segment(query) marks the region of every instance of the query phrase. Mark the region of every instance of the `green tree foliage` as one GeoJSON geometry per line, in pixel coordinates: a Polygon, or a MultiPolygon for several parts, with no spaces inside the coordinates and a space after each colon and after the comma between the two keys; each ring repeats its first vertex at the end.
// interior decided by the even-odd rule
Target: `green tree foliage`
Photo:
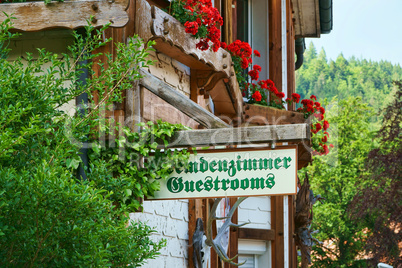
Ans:
{"type": "Polygon", "coordinates": [[[402,228],[402,126],[402,82],[396,82],[398,88],[393,101],[384,111],[384,119],[382,125],[377,135],[380,145],[371,151],[366,162],[366,167],[372,173],[366,179],[370,183],[365,187],[361,187],[356,195],[352,204],[351,210],[354,221],[359,222],[364,219],[367,226],[369,236],[364,248],[367,254],[372,256],[371,263],[374,267],[378,262],[385,262],[391,264],[395,267],[400,267],[402,264],[401,254],[402,236],[401,228],[402,228]]]}
{"type": "Polygon", "coordinates": [[[117,61],[108,54],[107,70],[100,65],[102,72],[98,78],[92,72],[83,84],[78,78],[83,67],[92,71],[93,59],[101,55],[92,52],[104,43],[102,39],[102,29],[97,31],[87,26],[85,35],[74,34],[76,40],[69,53],[58,55],[41,50],[35,59],[29,54],[14,61],[7,60],[8,51],[7,46],[13,36],[9,31],[11,23],[9,18],[0,24],[0,46],[1,50],[0,65],[0,267],[125,267],[129,265],[136,267],[148,259],[156,256],[165,242],[153,242],[148,236],[154,231],[140,222],[129,222],[129,213],[139,206],[137,199],[153,193],[159,186],[151,180],[157,176],[163,178],[178,163],[188,158],[186,152],[174,152],[157,148],[155,141],[164,141],[181,127],[160,122],[141,125],[144,130],[140,133],[132,133],[127,129],[114,125],[112,120],[105,120],[102,114],[114,103],[122,102],[121,92],[132,87],[133,79],[139,79],[138,69],[150,63],[145,59],[148,54],[140,40],[134,38],[126,44],[117,44],[117,61]],[[95,106],[86,108],[85,114],[70,116],[59,108],[83,93],[87,93],[91,98],[93,90],[105,97],[95,106]],[[91,160],[89,168],[85,170],[88,179],[84,181],[76,177],[76,170],[81,161],[79,150],[84,145],[89,147],[91,160]],[[141,157],[148,156],[152,149],[155,153],[153,159],[144,164],[140,161],[141,157]],[[114,137],[118,130],[126,134],[114,139],[95,140],[96,137],[114,137]],[[83,62],[82,67],[77,64],[83,62]]]}
{"type": "Polygon", "coordinates": [[[324,204],[316,205],[314,209],[313,230],[320,230],[316,237],[321,241],[325,241],[324,245],[316,245],[313,249],[313,267],[358,267],[354,260],[363,247],[366,238],[361,224],[353,222],[347,210],[357,192],[356,182],[361,185],[365,183],[359,179],[366,174],[364,162],[373,145],[373,134],[369,127],[370,118],[373,114],[372,109],[362,102],[361,97],[355,98],[351,97],[345,100],[335,101],[330,104],[331,108],[328,112],[327,118],[331,125],[329,141],[335,146],[327,156],[315,156],[314,160],[307,170],[310,175],[311,187],[315,194],[319,194],[325,198],[324,204]]]}
{"type": "Polygon", "coordinates": [[[300,69],[296,71],[296,91],[304,98],[308,97],[312,94],[316,95],[319,99],[331,99],[336,96],[340,99],[345,99],[349,96],[360,96],[363,102],[367,103],[377,111],[383,108],[391,99],[389,95],[394,88],[393,81],[402,79],[402,69],[400,65],[393,65],[389,62],[385,61],[376,62],[364,59],[357,59],[353,57],[347,60],[341,53],[336,60],[327,60],[324,49],[318,53],[312,42],[304,53],[304,62],[300,69]]]}

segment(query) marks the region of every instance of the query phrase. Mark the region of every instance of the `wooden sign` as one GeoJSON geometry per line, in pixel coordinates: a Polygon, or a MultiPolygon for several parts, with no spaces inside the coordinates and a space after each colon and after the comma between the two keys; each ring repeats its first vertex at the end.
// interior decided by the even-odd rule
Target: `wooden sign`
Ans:
{"type": "Polygon", "coordinates": [[[191,155],[189,163],[187,167],[175,170],[166,180],[160,180],[161,189],[155,193],[154,199],[179,199],[244,196],[277,195],[291,195],[296,194],[297,150],[296,146],[289,146],[287,147],[277,147],[276,149],[264,148],[253,148],[221,149],[201,151],[191,155]]]}

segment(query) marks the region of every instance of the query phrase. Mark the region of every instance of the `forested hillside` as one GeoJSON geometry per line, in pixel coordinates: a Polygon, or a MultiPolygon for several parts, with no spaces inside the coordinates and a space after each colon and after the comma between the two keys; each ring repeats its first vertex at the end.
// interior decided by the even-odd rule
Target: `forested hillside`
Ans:
{"type": "Polygon", "coordinates": [[[304,54],[304,62],[300,69],[296,71],[296,92],[300,94],[302,98],[308,97],[312,94],[316,95],[321,101],[325,98],[331,100],[335,95],[340,99],[345,99],[349,96],[357,97],[361,96],[363,101],[373,107],[375,111],[379,111],[385,104],[390,102],[392,98],[390,92],[395,88],[393,81],[398,80],[402,80],[402,67],[399,65],[394,65],[386,61],[375,62],[370,60],[353,58],[345,59],[341,53],[336,60],[327,60],[325,51],[322,48],[319,54],[311,41],[308,47],[304,54]]]}
{"type": "Polygon", "coordinates": [[[328,142],[334,146],[327,155],[316,155],[313,162],[298,174],[303,179],[308,172],[312,191],[325,199],[322,204],[317,202],[314,208],[314,213],[311,229],[319,231],[313,236],[324,243],[313,245],[312,268],[376,267],[380,261],[402,268],[402,234],[401,230],[402,226],[402,169],[402,82],[393,82],[402,80],[402,67],[385,61],[377,62],[355,58],[345,59],[341,53],[335,61],[326,59],[325,50],[318,52],[311,42],[305,53],[305,62],[296,73],[296,89],[303,99],[315,94],[319,100],[328,99],[326,118],[330,124],[328,142]],[[381,113],[374,122],[373,117],[381,113]]]}

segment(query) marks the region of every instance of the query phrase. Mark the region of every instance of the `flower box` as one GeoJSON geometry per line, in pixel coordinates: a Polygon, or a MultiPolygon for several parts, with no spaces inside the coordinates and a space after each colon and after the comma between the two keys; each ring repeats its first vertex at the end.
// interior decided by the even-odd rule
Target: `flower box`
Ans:
{"type": "MultiPolygon", "coordinates": [[[[244,104],[244,119],[243,126],[258,125],[274,125],[295,124],[299,124],[306,123],[310,124],[309,120],[304,118],[304,114],[299,112],[283,110],[271,107],[264,106],[255,104],[244,104]]],[[[295,143],[298,147],[298,169],[307,166],[312,160],[312,153],[311,144],[310,140],[306,140],[301,142],[295,143]]]]}
{"type": "Polygon", "coordinates": [[[271,107],[254,104],[245,104],[244,111],[244,120],[246,124],[259,125],[275,125],[292,124],[296,124],[307,123],[307,121],[304,117],[304,114],[299,112],[291,111],[284,110],[271,107]]]}
{"type": "Polygon", "coordinates": [[[182,63],[190,68],[194,87],[201,89],[203,93],[206,97],[211,96],[215,104],[215,114],[236,117],[240,117],[243,111],[242,102],[242,96],[236,78],[234,71],[231,57],[229,52],[221,48],[216,53],[210,50],[202,51],[196,48],[198,40],[185,31],[185,27],[176,19],[162,10],[155,6],[151,6],[146,0],[136,0],[135,26],[135,31],[144,41],[153,40],[157,42],[153,47],[158,51],[182,63]]]}

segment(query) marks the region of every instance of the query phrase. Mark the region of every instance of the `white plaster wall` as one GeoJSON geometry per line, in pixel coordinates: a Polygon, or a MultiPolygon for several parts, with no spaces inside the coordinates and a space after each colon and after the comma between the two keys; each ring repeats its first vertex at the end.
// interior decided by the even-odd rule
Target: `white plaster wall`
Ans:
{"type": "Polygon", "coordinates": [[[150,73],[159,78],[171,86],[175,88],[180,92],[189,97],[190,95],[190,68],[174,59],[171,58],[162,53],[156,51],[150,53],[149,58],[154,61],[154,65],[150,65],[148,69],[150,73]]]}

